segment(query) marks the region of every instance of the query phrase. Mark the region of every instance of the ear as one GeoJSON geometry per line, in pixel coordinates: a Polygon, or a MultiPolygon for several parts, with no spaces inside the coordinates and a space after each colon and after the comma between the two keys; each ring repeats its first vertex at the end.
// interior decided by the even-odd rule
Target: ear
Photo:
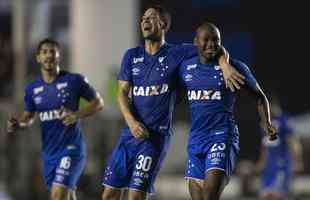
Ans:
{"type": "Polygon", "coordinates": [[[166,28],[166,23],[160,20],[160,28],[165,30],[166,28]]]}
{"type": "Polygon", "coordinates": [[[39,64],[40,63],[40,59],[39,54],[36,54],[36,60],[39,64]]]}
{"type": "Polygon", "coordinates": [[[197,36],[195,36],[194,41],[194,45],[197,45],[198,44],[198,40],[197,36]]]}

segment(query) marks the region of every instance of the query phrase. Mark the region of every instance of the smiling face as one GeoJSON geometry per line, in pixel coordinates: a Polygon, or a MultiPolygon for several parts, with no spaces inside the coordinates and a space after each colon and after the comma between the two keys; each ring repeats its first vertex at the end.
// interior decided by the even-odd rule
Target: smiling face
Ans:
{"type": "Polygon", "coordinates": [[[197,45],[199,53],[202,56],[208,61],[213,60],[218,56],[220,48],[221,42],[220,33],[218,29],[213,25],[209,24],[204,24],[198,28],[197,33],[195,40],[195,44],[197,45]]]}
{"type": "Polygon", "coordinates": [[[149,8],[149,9],[145,11],[144,15],[142,16],[141,21],[140,27],[142,32],[143,38],[146,40],[160,40],[162,36],[164,33],[164,24],[165,24],[161,18],[160,17],[159,13],[153,8],[149,8]]]}
{"type": "Polygon", "coordinates": [[[58,46],[54,45],[56,44],[49,43],[45,43],[41,45],[37,53],[37,55],[36,57],[38,62],[44,70],[49,71],[54,71],[58,67],[60,60],[60,54],[58,46]]]}

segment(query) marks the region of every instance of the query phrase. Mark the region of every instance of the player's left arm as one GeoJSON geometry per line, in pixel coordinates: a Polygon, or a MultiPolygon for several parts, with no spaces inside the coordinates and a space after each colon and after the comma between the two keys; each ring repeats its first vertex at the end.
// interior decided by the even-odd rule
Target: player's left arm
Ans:
{"type": "Polygon", "coordinates": [[[243,74],[245,78],[246,88],[256,99],[257,101],[257,107],[261,120],[261,124],[263,128],[269,137],[270,140],[273,140],[277,138],[277,134],[276,129],[272,124],[271,122],[270,105],[268,100],[265,94],[253,75],[250,70],[244,63],[235,61],[234,66],[243,74]]]}
{"type": "Polygon", "coordinates": [[[87,79],[83,77],[78,77],[81,79],[80,82],[80,87],[81,97],[82,97],[88,101],[88,104],[82,108],[74,112],[69,111],[64,108],[63,112],[65,112],[63,119],[63,123],[67,126],[75,123],[78,119],[82,119],[86,117],[90,116],[94,114],[102,109],[104,105],[104,103],[103,99],[99,93],[100,92],[95,91],[93,87],[88,83],[87,79]]]}
{"type": "Polygon", "coordinates": [[[263,144],[261,144],[260,152],[259,157],[255,165],[255,172],[258,174],[260,174],[262,171],[266,163],[267,154],[267,150],[265,145],[263,144]]]}
{"type": "Polygon", "coordinates": [[[289,148],[290,153],[292,157],[293,163],[293,168],[294,172],[301,172],[303,169],[303,165],[302,150],[302,146],[300,141],[298,137],[293,134],[291,134],[287,136],[287,140],[289,148]]]}

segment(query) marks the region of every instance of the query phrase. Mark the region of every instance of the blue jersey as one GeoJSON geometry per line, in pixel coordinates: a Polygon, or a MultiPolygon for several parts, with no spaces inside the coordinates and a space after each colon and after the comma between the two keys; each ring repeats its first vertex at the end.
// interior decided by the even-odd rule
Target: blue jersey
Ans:
{"type": "Polygon", "coordinates": [[[272,120],[273,125],[275,125],[278,131],[278,138],[273,141],[269,141],[269,139],[265,136],[262,142],[266,149],[267,150],[266,161],[264,168],[262,172],[261,183],[261,191],[262,195],[269,193],[276,193],[280,194],[285,195],[289,192],[291,181],[293,173],[292,168],[292,161],[287,140],[289,136],[293,133],[287,122],[287,118],[284,114],[276,117],[275,116],[272,120]]]}
{"type": "Polygon", "coordinates": [[[132,86],[132,100],[134,116],[140,121],[151,131],[162,133],[169,133],[171,129],[172,114],[174,109],[176,97],[176,90],[178,74],[178,68],[183,60],[197,55],[197,50],[195,46],[191,45],[176,45],[164,44],[155,55],[148,54],[143,46],[130,49],[126,52],[122,62],[121,69],[118,76],[118,80],[121,80],[130,82],[132,86]]]}
{"type": "Polygon", "coordinates": [[[45,161],[57,159],[66,151],[76,152],[76,154],[85,154],[85,146],[80,125],[80,121],[78,121],[74,124],[69,126],[64,125],[61,119],[62,115],[61,110],[63,107],[74,112],[78,110],[80,97],[82,97],[88,100],[95,98],[95,91],[89,84],[85,77],[79,74],[75,74],[63,71],[61,71],[57,78],[51,83],[46,83],[41,77],[31,83],[26,87],[24,100],[25,104],[25,111],[31,112],[35,112],[38,114],[42,131],[42,141],[43,157],[45,161]]]}
{"type": "Polygon", "coordinates": [[[272,120],[273,125],[274,124],[278,131],[278,136],[277,140],[273,141],[268,141],[270,140],[266,137],[263,138],[263,144],[266,148],[267,149],[267,153],[266,166],[265,165],[266,170],[270,169],[271,170],[277,168],[277,169],[282,168],[290,168],[291,162],[291,158],[287,138],[293,134],[292,130],[288,124],[288,119],[285,115],[282,115],[275,117],[272,120]]]}
{"type": "MultiPolygon", "coordinates": [[[[191,110],[191,114],[192,124],[190,132],[190,140],[189,144],[198,142],[209,137],[206,133],[213,131],[222,130],[227,127],[231,127],[235,126],[233,114],[234,105],[236,97],[235,93],[226,88],[222,72],[217,63],[205,64],[201,64],[198,57],[191,58],[183,63],[180,69],[180,74],[181,80],[187,91],[187,95],[191,110]]],[[[245,76],[245,81],[248,87],[255,89],[257,82],[247,66],[243,63],[237,60],[230,60],[230,62],[239,72],[245,76]]],[[[220,132],[215,135],[220,135],[225,132],[220,132]]]]}

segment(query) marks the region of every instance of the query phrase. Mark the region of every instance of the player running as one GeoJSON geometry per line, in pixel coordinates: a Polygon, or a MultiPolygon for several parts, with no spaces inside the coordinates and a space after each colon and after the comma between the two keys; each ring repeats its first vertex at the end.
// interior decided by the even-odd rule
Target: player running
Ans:
{"type": "Polygon", "coordinates": [[[290,185],[295,171],[296,172],[300,172],[303,168],[302,154],[302,150],[300,142],[297,137],[288,123],[288,118],[286,114],[282,111],[279,101],[274,97],[271,102],[271,107],[272,123],[276,126],[278,133],[278,137],[275,141],[270,141],[265,137],[263,137],[261,148],[261,152],[259,160],[257,164],[257,171],[261,176],[261,183],[260,196],[262,200],[284,200],[289,198],[290,192],[290,185]]]}
{"type": "Polygon", "coordinates": [[[82,75],[60,70],[59,64],[60,58],[60,48],[58,42],[50,39],[44,39],[39,43],[36,54],[37,61],[41,66],[41,77],[27,85],[25,90],[24,105],[24,111],[19,118],[11,117],[7,123],[7,131],[11,133],[19,129],[30,126],[37,114],[40,120],[42,135],[42,151],[44,180],[51,193],[50,195],[52,200],[61,200],[76,199],[75,191],[78,180],[85,166],[86,160],[86,148],[80,124],[80,120],[97,112],[103,108],[103,100],[99,95],[82,75]],[[80,98],[86,99],[90,104],[79,110],[79,104],[80,98]]]}

